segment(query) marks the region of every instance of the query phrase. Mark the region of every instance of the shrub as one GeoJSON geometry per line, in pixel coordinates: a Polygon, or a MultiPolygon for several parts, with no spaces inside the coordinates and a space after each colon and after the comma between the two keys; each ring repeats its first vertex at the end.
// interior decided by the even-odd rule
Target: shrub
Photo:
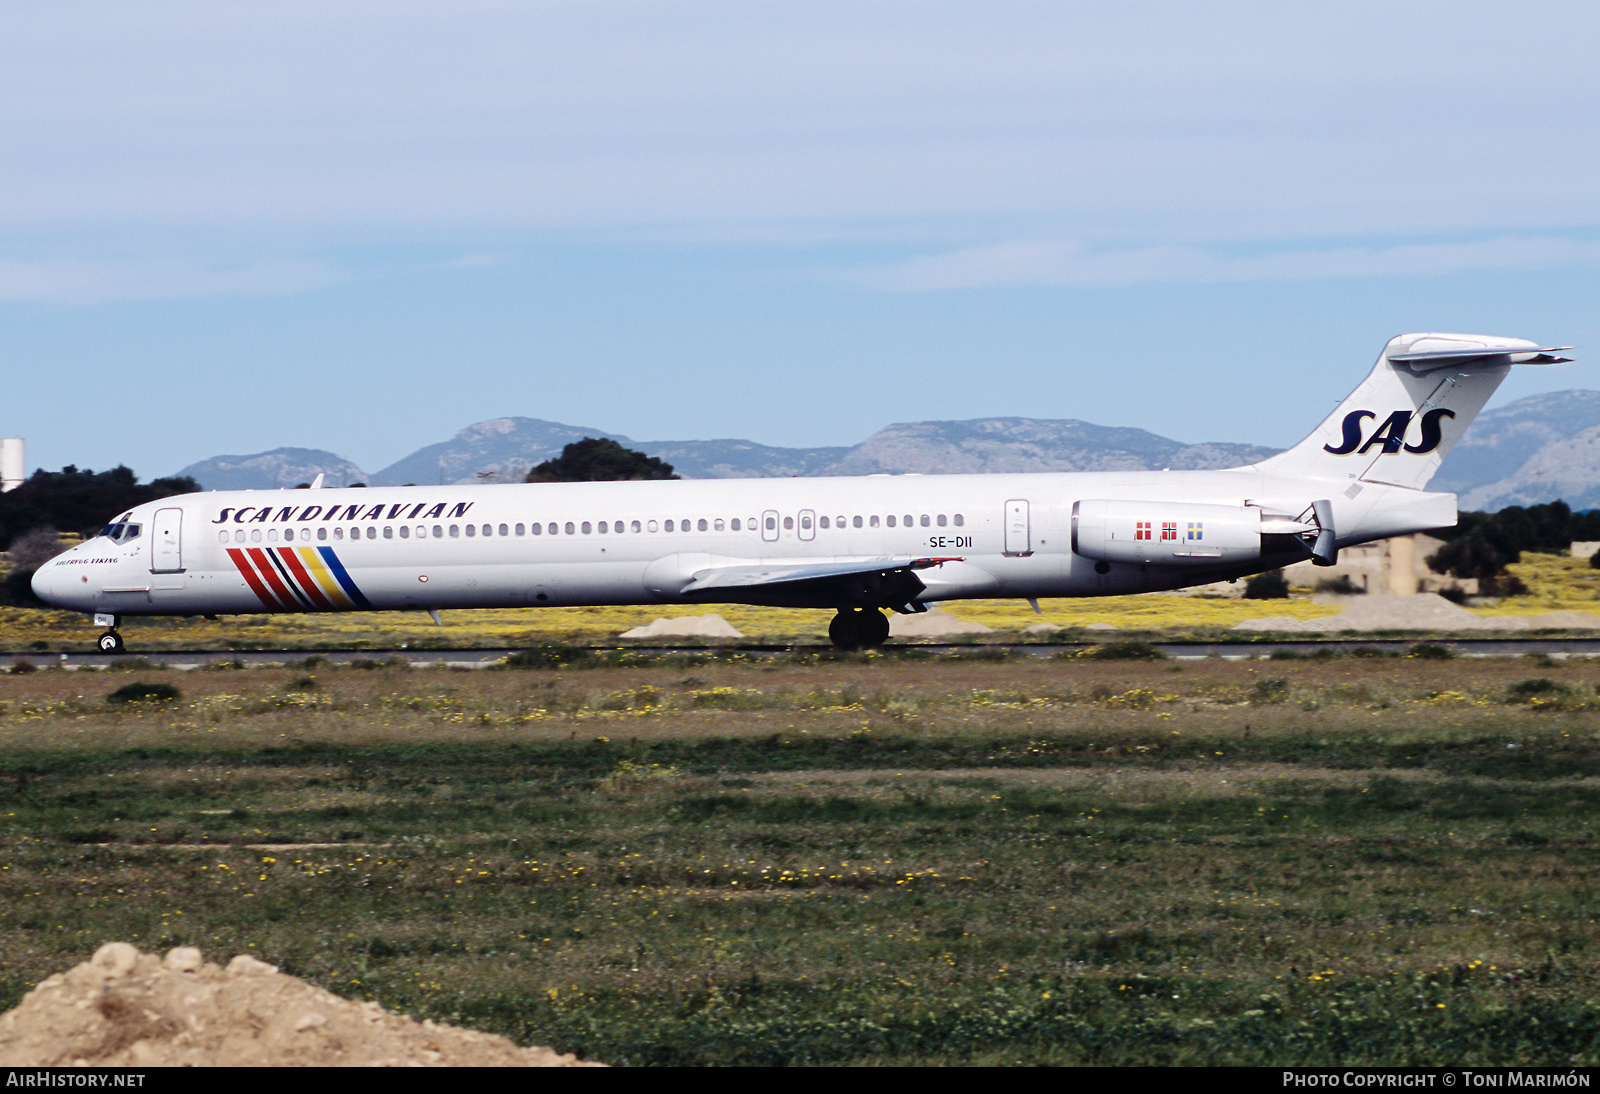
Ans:
{"type": "Polygon", "coordinates": [[[15,538],[8,549],[9,560],[19,569],[32,573],[45,563],[63,552],[71,544],[62,542],[55,527],[45,526],[27,532],[15,538]]]}
{"type": "Polygon", "coordinates": [[[1275,677],[1258,680],[1253,687],[1252,701],[1256,703],[1277,703],[1282,702],[1288,697],[1290,685],[1288,679],[1275,677]]]}
{"type": "Polygon", "coordinates": [[[1102,660],[1149,660],[1164,659],[1166,655],[1147,642],[1141,641],[1126,641],[1099,645],[1084,655],[1089,657],[1102,660]]]}
{"type": "Polygon", "coordinates": [[[161,702],[174,701],[181,698],[181,691],[172,684],[135,682],[121,687],[107,696],[107,702],[121,704],[140,702],[161,702]]]}
{"type": "Polygon", "coordinates": [[[1281,571],[1271,571],[1250,577],[1242,597],[1246,599],[1264,599],[1287,598],[1289,594],[1289,586],[1281,571]]]}
{"type": "Polygon", "coordinates": [[[1348,575],[1341,575],[1336,578],[1319,581],[1314,588],[1315,592],[1323,594],[1348,595],[1364,594],[1366,590],[1355,585],[1348,575]]]}
{"type": "Polygon", "coordinates": [[[586,662],[593,659],[593,653],[590,649],[555,645],[543,645],[520,651],[507,657],[503,663],[504,668],[529,669],[548,669],[586,662]]]}
{"type": "Polygon", "coordinates": [[[1507,689],[1507,701],[1512,702],[1526,702],[1536,698],[1550,697],[1567,694],[1569,690],[1566,686],[1547,678],[1529,678],[1510,685],[1507,689]]]}
{"type": "Polygon", "coordinates": [[[130,672],[164,671],[167,666],[150,661],[145,658],[122,658],[107,665],[107,671],[130,672]]]}
{"type": "Polygon", "coordinates": [[[50,607],[35,596],[32,590],[33,569],[19,569],[13,570],[0,581],[0,605],[12,607],[39,608],[50,607]]]}
{"type": "Polygon", "coordinates": [[[1419,642],[1412,645],[1406,652],[1406,656],[1411,658],[1439,660],[1452,659],[1455,655],[1451,650],[1444,646],[1436,643],[1419,642]]]}
{"type": "Polygon", "coordinates": [[[1530,592],[1529,588],[1519,577],[1509,574],[1479,580],[1479,595],[1495,597],[1508,597],[1526,595],[1530,592]]]}

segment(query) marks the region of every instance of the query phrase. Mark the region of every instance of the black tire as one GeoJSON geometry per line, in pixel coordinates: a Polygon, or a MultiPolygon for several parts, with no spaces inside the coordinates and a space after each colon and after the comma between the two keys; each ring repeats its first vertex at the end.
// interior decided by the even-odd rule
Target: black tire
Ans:
{"type": "Polygon", "coordinates": [[[829,636],[834,646],[843,650],[857,650],[862,648],[860,637],[859,612],[850,610],[842,610],[830,621],[829,636]]]}
{"type": "Polygon", "coordinates": [[[114,631],[107,631],[99,637],[97,645],[100,652],[107,654],[121,654],[124,650],[124,644],[120,635],[114,631]]]}
{"type": "Polygon", "coordinates": [[[869,609],[866,613],[863,629],[869,647],[875,647],[883,644],[889,636],[890,630],[890,621],[887,615],[875,609],[869,609]]]}
{"type": "Polygon", "coordinates": [[[889,635],[889,621],[878,609],[841,609],[830,623],[829,636],[835,646],[843,650],[860,651],[881,645],[889,635]]]}

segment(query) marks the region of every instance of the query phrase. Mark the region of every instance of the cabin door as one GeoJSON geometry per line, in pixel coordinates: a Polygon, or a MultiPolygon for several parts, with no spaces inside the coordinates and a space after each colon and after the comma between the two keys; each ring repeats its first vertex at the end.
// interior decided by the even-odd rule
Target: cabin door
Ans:
{"type": "Polygon", "coordinates": [[[158,509],[154,517],[151,547],[151,573],[181,573],[183,569],[181,553],[182,509],[174,507],[158,509]]]}
{"type": "Polygon", "coordinates": [[[1027,556],[1032,554],[1029,503],[1026,499],[1016,499],[1005,502],[1004,527],[1004,554],[1008,556],[1027,556]]]}

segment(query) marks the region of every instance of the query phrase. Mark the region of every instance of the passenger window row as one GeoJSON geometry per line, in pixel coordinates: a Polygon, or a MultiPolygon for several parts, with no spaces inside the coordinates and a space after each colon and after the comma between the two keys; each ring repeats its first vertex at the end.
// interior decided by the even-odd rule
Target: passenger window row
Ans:
{"type": "Polygon", "coordinates": [[[587,534],[622,534],[626,531],[637,533],[708,531],[740,531],[747,527],[751,530],[757,529],[757,521],[751,517],[747,522],[735,517],[726,521],[720,518],[700,519],[632,521],[566,522],[534,523],[531,527],[532,535],[587,534]]]}
{"type": "MultiPolygon", "coordinates": [[[[922,513],[918,519],[909,513],[898,517],[893,514],[883,517],[883,525],[890,528],[901,526],[909,528],[914,526],[927,527],[946,527],[952,525],[956,527],[964,527],[964,515],[959,513],[949,517],[943,513],[932,516],[922,513]]],[[[880,519],[877,514],[866,517],[856,516],[850,518],[850,527],[857,528],[867,527],[876,528],[880,526],[880,519]]],[[[842,515],[834,518],[835,527],[842,529],[846,527],[846,518],[842,515]]],[[[830,517],[824,516],[818,519],[820,528],[827,530],[830,526],[830,517]]],[[[785,527],[790,527],[786,519],[785,527]]]]}
{"type": "MultiPolygon", "coordinates": [[[[461,538],[463,527],[466,537],[568,535],[709,531],[758,531],[757,519],[692,518],[680,520],[616,521],[515,524],[423,525],[412,525],[353,526],[348,529],[349,540],[411,538],[461,538]]],[[[964,515],[922,514],[919,521],[909,514],[881,518],[884,527],[964,527],[964,515]]],[[[819,517],[817,523],[821,529],[880,528],[880,515],[849,517],[819,517]]],[[[345,526],[315,528],[315,541],[345,540],[345,526]]],[[[284,542],[312,542],[312,528],[297,529],[286,528],[280,533],[284,542]]],[[[265,542],[279,542],[280,529],[270,528],[265,531],[265,542]]],[[[233,543],[247,542],[245,529],[235,529],[230,537],[233,543]]],[[[263,530],[251,529],[248,535],[249,542],[263,542],[263,530]]],[[[796,517],[783,517],[783,528],[791,530],[796,527],[796,517]]],[[[812,517],[803,514],[800,519],[801,530],[810,530],[812,517]]],[[[219,531],[220,543],[230,542],[229,530],[219,531]]],[[[767,517],[768,530],[776,530],[776,516],[767,517]]],[[[138,535],[138,525],[129,525],[133,535],[138,535]]]]}

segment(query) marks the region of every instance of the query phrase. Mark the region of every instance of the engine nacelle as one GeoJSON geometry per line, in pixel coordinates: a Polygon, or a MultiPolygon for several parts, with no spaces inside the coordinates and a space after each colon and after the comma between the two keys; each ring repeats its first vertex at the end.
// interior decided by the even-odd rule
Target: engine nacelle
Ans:
{"type": "Polygon", "coordinates": [[[1300,536],[1317,528],[1288,517],[1266,514],[1260,507],[1186,503],[1181,501],[1139,501],[1083,500],[1074,504],[1072,514],[1072,550],[1077,554],[1096,561],[1214,568],[1220,565],[1255,562],[1264,555],[1263,536],[1269,537],[1265,550],[1287,547],[1300,536]]]}

